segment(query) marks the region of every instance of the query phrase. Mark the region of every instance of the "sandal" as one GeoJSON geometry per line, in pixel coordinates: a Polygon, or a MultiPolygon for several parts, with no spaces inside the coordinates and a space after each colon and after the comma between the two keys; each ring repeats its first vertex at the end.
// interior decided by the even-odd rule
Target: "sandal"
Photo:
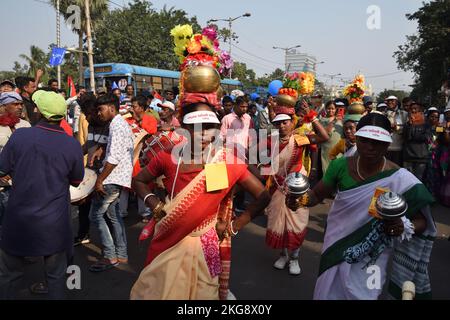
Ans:
{"type": "Polygon", "coordinates": [[[45,282],[38,282],[31,285],[29,289],[30,289],[31,293],[36,294],[48,294],[48,287],[45,282]]]}
{"type": "Polygon", "coordinates": [[[90,266],[89,270],[92,272],[100,272],[108,270],[115,267],[115,266],[119,265],[119,261],[117,260],[113,261],[108,259],[101,259],[94,264],[90,266]]]}

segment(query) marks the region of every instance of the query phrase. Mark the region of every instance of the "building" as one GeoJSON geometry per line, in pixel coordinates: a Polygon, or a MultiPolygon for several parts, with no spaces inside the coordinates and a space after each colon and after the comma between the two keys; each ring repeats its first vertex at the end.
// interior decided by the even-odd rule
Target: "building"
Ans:
{"type": "Polygon", "coordinates": [[[296,72],[311,72],[315,74],[315,68],[317,64],[317,61],[315,57],[307,54],[308,53],[304,53],[298,52],[295,48],[286,52],[285,61],[286,68],[287,72],[291,73],[296,72]]]}

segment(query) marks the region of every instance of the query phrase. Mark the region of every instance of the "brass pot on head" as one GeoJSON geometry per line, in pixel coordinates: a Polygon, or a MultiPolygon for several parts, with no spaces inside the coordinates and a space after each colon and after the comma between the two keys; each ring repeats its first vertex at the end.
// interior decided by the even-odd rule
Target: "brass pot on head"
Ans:
{"type": "Polygon", "coordinates": [[[280,94],[276,96],[276,101],[278,106],[286,106],[295,107],[296,101],[297,101],[296,98],[285,94],[280,94]]]}
{"type": "Polygon", "coordinates": [[[220,85],[220,76],[217,70],[212,67],[208,66],[194,66],[188,68],[185,72],[184,78],[183,87],[186,92],[207,93],[215,92],[219,89],[220,85]]]}
{"type": "Polygon", "coordinates": [[[360,102],[353,102],[348,108],[347,110],[348,114],[362,114],[365,112],[365,108],[363,104],[360,102]]]}

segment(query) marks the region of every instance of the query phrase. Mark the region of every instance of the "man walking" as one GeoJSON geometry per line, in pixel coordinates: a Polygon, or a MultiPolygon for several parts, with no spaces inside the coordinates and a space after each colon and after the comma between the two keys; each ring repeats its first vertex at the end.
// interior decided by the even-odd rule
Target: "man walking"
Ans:
{"type": "Polygon", "coordinates": [[[133,154],[133,136],[130,128],[128,124],[119,113],[119,101],[116,96],[109,94],[104,96],[99,97],[97,101],[97,108],[100,120],[110,123],[108,141],[104,163],[102,170],[96,181],[95,188],[97,195],[92,201],[92,205],[90,215],[90,219],[99,230],[103,248],[103,258],[89,268],[91,271],[96,272],[107,270],[121,263],[128,263],[127,247],[127,243],[124,224],[119,209],[119,200],[121,191],[123,187],[130,188],[131,184],[133,165],[132,166],[133,154]],[[106,213],[110,219],[114,235],[114,241],[104,217],[106,213]]]}

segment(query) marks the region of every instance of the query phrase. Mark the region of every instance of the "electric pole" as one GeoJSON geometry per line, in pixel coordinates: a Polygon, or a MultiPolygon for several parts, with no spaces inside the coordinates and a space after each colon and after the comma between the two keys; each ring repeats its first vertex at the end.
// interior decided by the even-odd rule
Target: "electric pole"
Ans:
{"type": "Polygon", "coordinates": [[[90,7],[89,0],[85,0],[85,4],[86,26],[87,39],[88,47],[88,51],[90,78],[90,84],[91,90],[95,95],[95,76],[94,72],[93,53],[92,43],[91,32],[91,24],[90,11],[90,7]]]}

